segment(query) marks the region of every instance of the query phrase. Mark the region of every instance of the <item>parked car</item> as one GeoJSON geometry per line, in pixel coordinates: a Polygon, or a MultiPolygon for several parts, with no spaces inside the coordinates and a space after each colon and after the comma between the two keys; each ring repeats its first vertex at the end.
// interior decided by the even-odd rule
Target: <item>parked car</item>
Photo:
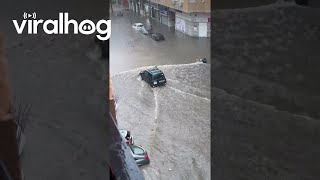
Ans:
{"type": "Polygon", "coordinates": [[[152,30],[150,29],[147,30],[147,29],[143,27],[144,28],[139,29],[141,30],[139,31],[145,35],[147,35],[152,34],[152,30]]]}
{"type": "Polygon", "coordinates": [[[161,41],[166,39],[164,37],[161,33],[153,33],[151,36],[153,40],[157,41],[161,41]]]}
{"type": "Polygon", "coordinates": [[[207,59],[205,58],[199,58],[201,59],[196,59],[196,62],[208,63],[207,59]]]}
{"type": "Polygon", "coordinates": [[[139,29],[144,28],[144,25],[141,23],[135,23],[131,26],[136,30],[141,30],[139,29]]]}
{"type": "Polygon", "coordinates": [[[134,144],[133,137],[131,134],[132,133],[128,130],[121,129],[119,130],[120,134],[123,138],[127,144],[132,145],[134,144]]]}
{"type": "Polygon", "coordinates": [[[140,146],[132,145],[127,145],[129,146],[133,157],[138,166],[145,165],[150,163],[150,160],[146,150],[144,149],[140,146]]]}
{"type": "Polygon", "coordinates": [[[116,16],[123,16],[123,13],[122,12],[118,12],[117,11],[116,16]]]}
{"type": "Polygon", "coordinates": [[[156,67],[154,68],[148,69],[140,72],[139,75],[140,75],[142,80],[146,81],[151,87],[155,87],[163,85],[167,84],[166,83],[166,79],[164,74],[161,70],[156,67]]]}

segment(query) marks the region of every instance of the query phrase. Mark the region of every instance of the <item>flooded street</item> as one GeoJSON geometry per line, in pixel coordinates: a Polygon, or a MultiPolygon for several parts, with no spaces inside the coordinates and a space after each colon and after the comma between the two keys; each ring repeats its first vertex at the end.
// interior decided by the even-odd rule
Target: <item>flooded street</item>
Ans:
{"type": "Polygon", "coordinates": [[[123,17],[111,15],[112,25],[112,35],[110,41],[110,69],[112,76],[114,92],[117,103],[117,117],[119,128],[131,130],[136,145],[140,145],[146,149],[150,158],[151,163],[140,168],[146,180],[171,179],[210,179],[210,74],[211,64],[194,63],[196,58],[206,57],[210,62],[210,38],[194,38],[175,31],[166,26],[153,23],[153,31],[163,33],[165,41],[157,42],[133,29],[131,23],[142,22],[148,30],[151,26],[141,17],[135,15],[127,9],[120,9],[116,6],[113,14],[119,11],[124,12],[123,17]],[[138,76],[139,71],[155,66],[163,71],[167,79],[167,83],[165,87],[152,88],[138,76]]]}
{"type": "Polygon", "coordinates": [[[132,12],[127,9],[121,9],[115,5],[114,12],[111,16],[112,26],[112,35],[110,39],[110,68],[111,74],[116,74],[120,72],[146,66],[173,64],[184,64],[194,62],[196,58],[201,58],[206,57],[210,62],[210,38],[201,38],[191,37],[179,32],[175,32],[175,30],[163,25],[153,23],[153,31],[162,33],[166,40],[161,42],[156,42],[149,37],[133,29],[129,18],[130,16],[133,23],[138,22],[145,23],[147,30],[149,27],[141,16],[137,16],[132,12]],[[117,11],[122,11],[124,15],[122,16],[114,16],[117,11]]]}
{"type": "Polygon", "coordinates": [[[210,64],[194,63],[192,64],[159,66],[166,76],[167,80],[167,85],[163,87],[152,88],[138,76],[139,72],[147,67],[137,69],[113,76],[113,85],[118,108],[117,109],[117,116],[119,128],[131,130],[136,145],[140,145],[146,149],[149,155],[151,163],[140,168],[146,179],[161,179],[165,180],[170,179],[210,179],[210,78],[210,64]]]}

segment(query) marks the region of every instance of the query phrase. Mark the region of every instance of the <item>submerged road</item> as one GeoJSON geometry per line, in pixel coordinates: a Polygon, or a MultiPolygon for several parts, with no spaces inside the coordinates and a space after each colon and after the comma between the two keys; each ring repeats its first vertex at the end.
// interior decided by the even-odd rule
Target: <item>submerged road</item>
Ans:
{"type": "Polygon", "coordinates": [[[133,69],[145,66],[165,65],[174,64],[183,64],[195,62],[195,58],[201,58],[206,57],[210,64],[210,38],[203,38],[191,37],[159,23],[153,23],[153,32],[161,32],[164,36],[166,40],[161,42],[156,42],[149,37],[133,29],[130,21],[130,17],[133,23],[140,22],[145,24],[147,29],[149,27],[144,18],[128,10],[115,5],[114,8],[114,12],[111,16],[112,24],[112,35],[110,39],[110,70],[113,75],[123,71],[127,71],[133,69]],[[123,12],[124,16],[115,16],[115,13],[120,11],[123,12]]]}
{"type": "Polygon", "coordinates": [[[164,73],[167,79],[167,85],[163,87],[152,88],[145,82],[140,79],[138,75],[141,70],[149,67],[145,67],[118,74],[113,77],[114,90],[117,102],[117,117],[120,129],[127,129],[131,131],[135,140],[135,144],[140,145],[146,149],[150,158],[150,164],[141,167],[142,172],[147,180],[165,180],[169,179],[176,180],[185,179],[206,180],[210,179],[210,123],[211,125],[210,110],[211,97],[210,88],[210,65],[201,63],[193,63],[191,64],[158,66],[164,73]]]}

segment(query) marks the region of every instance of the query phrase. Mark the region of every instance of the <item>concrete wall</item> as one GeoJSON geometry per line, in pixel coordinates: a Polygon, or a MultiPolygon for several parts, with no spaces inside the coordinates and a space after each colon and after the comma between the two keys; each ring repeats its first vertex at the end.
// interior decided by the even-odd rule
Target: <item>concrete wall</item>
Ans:
{"type": "Polygon", "coordinates": [[[194,0],[192,1],[196,3],[189,3],[189,0],[151,0],[151,2],[152,2],[163,5],[164,6],[170,7],[170,8],[178,10],[185,12],[210,12],[211,10],[211,0],[194,0]],[[183,5],[181,7],[179,2],[182,2],[183,5]],[[174,2],[176,3],[173,3],[174,2]]]}
{"type": "Polygon", "coordinates": [[[188,4],[185,2],[184,1],[189,1],[187,0],[175,0],[177,1],[171,0],[151,0],[151,2],[153,2],[157,4],[158,4],[174,9],[180,10],[184,12],[188,12],[188,4]],[[182,1],[184,2],[183,5],[184,3],[183,7],[179,7],[178,4],[179,1],[182,1]],[[172,3],[175,2],[175,4],[172,3]]]}
{"type": "Polygon", "coordinates": [[[190,2],[189,0],[185,0],[185,4],[188,4],[188,12],[210,12],[211,10],[211,0],[193,0],[196,2],[194,3],[188,3],[190,2]]]}
{"type": "Polygon", "coordinates": [[[171,27],[175,26],[175,12],[171,11],[168,11],[168,26],[171,27]]]}
{"type": "MultiPolygon", "coordinates": [[[[187,13],[181,12],[183,13],[176,12],[176,22],[180,23],[179,22],[179,18],[183,20],[184,20],[185,28],[185,29],[184,33],[190,36],[198,37],[199,33],[199,27],[198,29],[199,23],[207,23],[207,26],[211,25],[208,22],[208,18],[210,18],[211,13],[187,13]]],[[[176,30],[183,32],[178,28],[180,27],[176,27],[176,30]]],[[[208,30],[210,30],[210,27],[208,27],[208,30]]],[[[209,33],[207,33],[207,36],[209,36],[209,33]]]]}

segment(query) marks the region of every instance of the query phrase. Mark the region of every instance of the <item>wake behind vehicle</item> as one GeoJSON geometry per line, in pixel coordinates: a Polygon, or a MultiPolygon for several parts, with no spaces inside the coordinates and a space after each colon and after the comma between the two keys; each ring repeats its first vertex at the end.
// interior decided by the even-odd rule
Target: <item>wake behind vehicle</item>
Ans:
{"type": "Polygon", "coordinates": [[[152,39],[156,41],[161,41],[165,40],[164,36],[160,33],[153,33],[151,36],[152,39]]]}
{"type": "Polygon", "coordinates": [[[156,67],[154,68],[148,69],[140,72],[139,75],[140,75],[142,80],[146,81],[151,87],[155,87],[165,85],[166,83],[166,79],[164,74],[161,70],[156,67]]]}
{"type": "Polygon", "coordinates": [[[144,28],[144,25],[141,23],[135,23],[132,25],[132,29],[133,28],[136,30],[141,30],[139,29],[144,28]]]}
{"type": "Polygon", "coordinates": [[[150,160],[146,150],[144,149],[140,146],[132,145],[127,145],[130,147],[131,153],[134,159],[138,166],[145,165],[150,163],[150,160]]]}

